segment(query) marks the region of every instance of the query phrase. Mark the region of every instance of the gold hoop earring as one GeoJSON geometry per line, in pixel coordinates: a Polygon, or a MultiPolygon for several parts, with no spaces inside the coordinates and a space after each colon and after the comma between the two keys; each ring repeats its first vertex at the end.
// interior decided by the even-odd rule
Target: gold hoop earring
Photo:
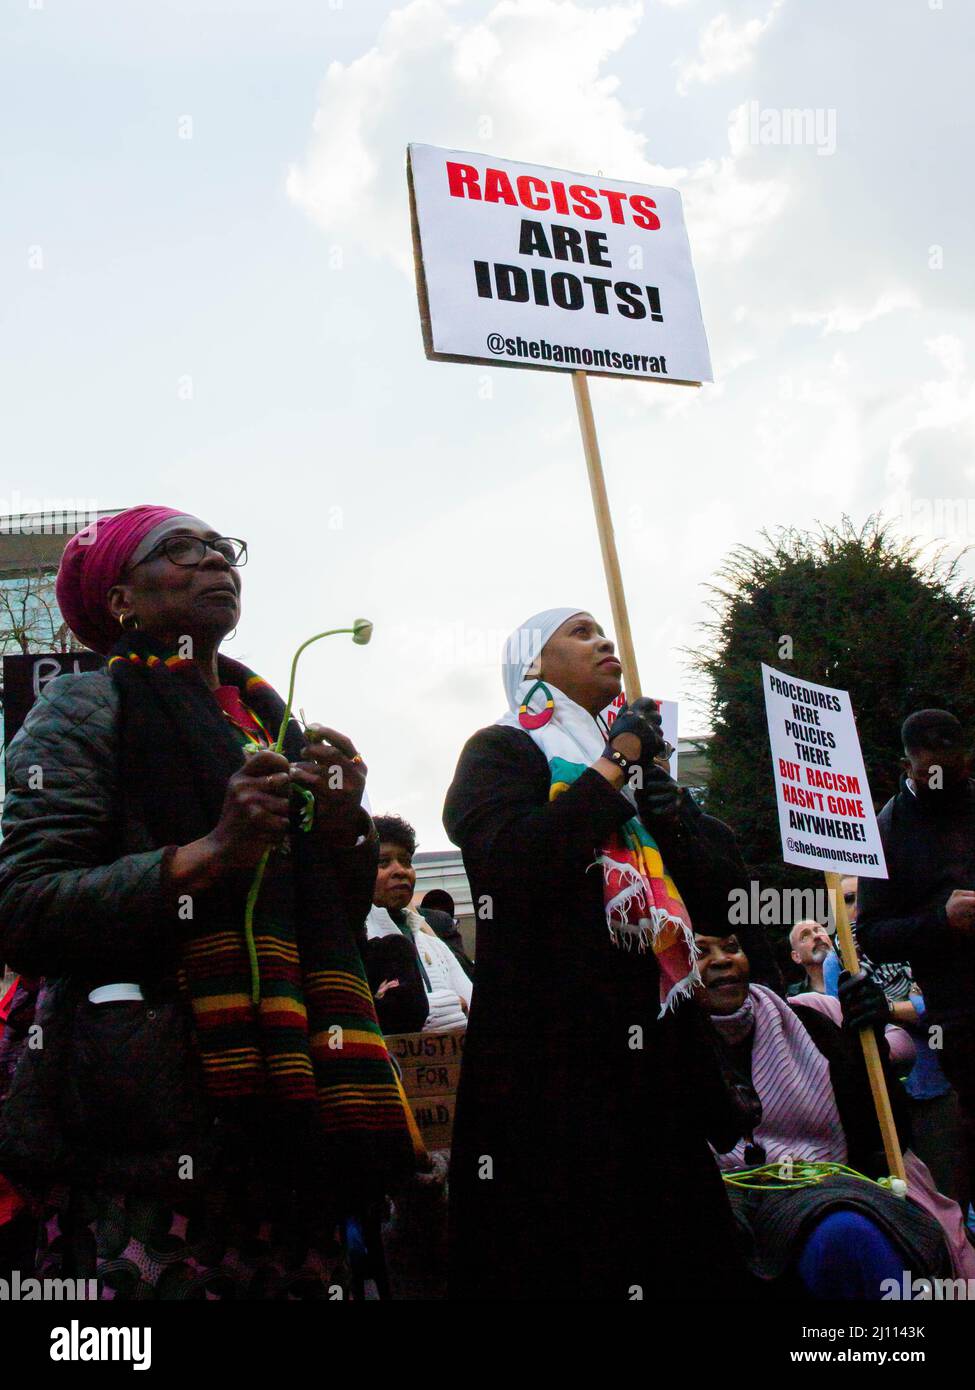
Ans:
{"type": "Polygon", "coordinates": [[[132,612],[122,612],[119,616],[118,620],[121,627],[125,632],[138,630],[139,625],[137,616],[132,612]],[[131,619],[131,623],[127,620],[131,619]]]}

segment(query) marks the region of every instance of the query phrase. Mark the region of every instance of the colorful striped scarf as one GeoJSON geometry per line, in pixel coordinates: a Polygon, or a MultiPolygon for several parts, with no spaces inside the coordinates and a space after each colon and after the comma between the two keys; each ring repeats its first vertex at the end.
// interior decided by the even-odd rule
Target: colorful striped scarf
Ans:
{"type": "MultiPolygon", "coordinates": [[[[607,929],[614,945],[646,951],[650,946],[658,968],[661,1015],[691,995],[700,979],[690,917],[673,880],[667,874],[658,846],[636,813],[603,844],[595,847],[592,867],[601,870],[607,929]]],[[[545,711],[545,721],[526,728],[519,716],[534,687],[534,678],[516,679],[517,671],[534,657],[532,646],[519,640],[523,630],[528,636],[534,630],[528,625],[510,638],[508,646],[515,654],[504,678],[510,709],[495,722],[522,730],[544,753],[551,773],[550,800],[562,793],[600,757],[609,733],[608,718],[596,719],[555,686],[546,685],[545,691],[552,704],[545,711]]],[[[549,628],[555,623],[569,610],[552,610],[549,628]]]]}
{"type": "MultiPolygon", "coordinates": [[[[691,993],[697,980],[696,955],[689,915],[674,881],[667,874],[659,848],[639,817],[632,817],[599,848],[594,864],[602,870],[604,903],[607,925],[613,943],[625,948],[652,949],[660,975],[661,1014],[691,993]]],[[[566,790],[590,765],[553,757],[549,763],[551,779],[550,800],[566,790]]]]}
{"type": "MultiPolygon", "coordinates": [[[[658,967],[661,1015],[692,994],[700,979],[691,921],[676,886],[666,873],[658,847],[636,813],[603,845],[595,848],[594,867],[601,868],[607,927],[613,944],[645,951],[649,942],[658,967]]],[[[569,607],[543,610],[527,620],[508,637],[502,658],[502,677],[508,709],[495,723],[522,730],[540,749],[548,762],[551,780],[550,799],[561,793],[601,756],[618,701],[596,718],[554,685],[544,685],[542,706],[537,712],[529,708],[539,682],[531,675],[548,641],[564,623],[584,610],[569,607]]],[[[633,792],[624,785],[623,793],[637,811],[633,792]]]]}
{"type": "MultiPolygon", "coordinates": [[[[341,856],[356,851],[331,851],[314,829],[303,834],[295,814],[287,846],[271,856],[257,907],[255,931],[262,995],[256,1008],[251,1004],[249,966],[242,925],[251,870],[230,873],[215,887],[192,895],[192,919],[179,925],[184,937],[177,979],[189,1005],[207,1092],[217,1105],[231,1104],[237,1113],[251,1102],[271,1102],[276,1114],[289,1114],[322,1138],[326,1156],[384,1170],[412,1168],[414,1147],[408,1111],[380,1031],[355,936],[343,903],[341,856]]],[[[227,780],[243,763],[240,738],[193,664],[165,651],[142,634],[127,634],[108,664],[122,695],[122,778],[160,845],[187,843],[208,833],[219,820],[227,780]]],[[[283,715],[283,701],[264,680],[238,663],[219,658],[220,683],[235,686],[258,724],[276,733],[283,715]]],[[[285,738],[285,755],[296,760],[304,739],[293,721],[285,738]]]]}

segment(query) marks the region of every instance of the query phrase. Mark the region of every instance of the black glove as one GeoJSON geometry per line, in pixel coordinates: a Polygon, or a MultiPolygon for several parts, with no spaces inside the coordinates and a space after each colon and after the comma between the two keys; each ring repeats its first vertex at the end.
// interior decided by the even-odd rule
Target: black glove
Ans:
{"type": "Polygon", "coordinates": [[[623,708],[630,712],[639,715],[656,729],[662,751],[666,745],[662,730],[662,718],[659,705],[656,701],[647,697],[641,696],[623,708]]]}
{"type": "Polygon", "coordinates": [[[753,1085],[738,1080],[734,1082],[731,1088],[734,1101],[741,1115],[743,1135],[750,1136],[760,1124],[763,1116],[763,1108],[761,1100],[753,1085]]]}
{"type": "Polygon", "coordinates": [[[612,759],[615,752],[614,740],[623,734],[633,734],[640,740],[640,755],[629,762],[640,766],[645,776],[654,763],[654,759],[664,753],[667,746],[661,732],[661,723],[658,705],[653,701],[641,696],[632,706],[624,705],[617,715],[610,729],[603,756],[612,759]]]}
{"type": "Polygon", "coordinates": [[[643,787],[637,790],[637,804],[642,819],[649,829],[655,826],[676,824],[682,801],[682,792],[676,781],[664,769],[652,763],[649,770],[644,769],[643,787]]]}
{"type": "Polygon", "coordinates": [[[873,978],[863,972],[853,975],[845,970],[839,974],[838,995],[842,1012],[843,1028],[857,1032],[864,1027],[882,1027],[890,1021],[890,1006],[882,989],[873,978]]]}

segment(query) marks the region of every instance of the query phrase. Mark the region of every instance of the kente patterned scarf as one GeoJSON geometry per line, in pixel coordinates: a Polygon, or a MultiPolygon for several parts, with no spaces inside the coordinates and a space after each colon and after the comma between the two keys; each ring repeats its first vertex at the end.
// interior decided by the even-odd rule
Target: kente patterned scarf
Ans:
{"type": "MultiPolygon", "coordinates": [[[[607,929],[614,944],[623,948],[652,949],[659,972],[661,1015],[691,993],[700,979],[690,917],[673,880],[667,875],[659,848],[636,813],[601,846],[595,846],[593,867],[601,869],[607,929]]],[[[566,620],[582,610],[569,608],[549,610],[530,619],[508,639],[502,673],[510,709],[495,722],[522,730],[540,747],[548,762],[551,782],[550,800],[566,790],[601,754],[608,737],[609,719],[597,720],[556,687],[523,677],[549,638],[566,620]]]]}
{"type": "MultiPolygon", "coordinates": [[[[304,834],[296,812],[286,847],[271,856],[257,906],[255,932],[261,983],[260,1004],[251,1004],[249,966],[243,931],[245,903],[253,870],[232,871],[215,887],[192,894],[192,920],[173,923],[183,942],[177,981],[189,1004],[207,1091],[214,1102],[239,1111],[253,1102],[270,1102],[275,1115],[293,1117],[297,1128],[319,1136],[330,1161],[346,1161],[387,1172],[414,1166],[411,1120],[380,1030],[343,894],[341,851],[332,852],[313,828],[304,834]]],[[[135,801],[158,845],[184,845],[208,833],[219,820],[228,778],[243,765],[241,739],[193,664],[167,651],[144,634],[126,634],[108,661],[121,695],[121,776],[124,796],[135,801]]],[[[220,683],[237,687],[256,724],[276,734],[283,716],[283,701],[264,680],[234,661],[219,657],[220,683]]],[[[304,740],[294,721],[285,735],[284,754],[295,761],[304,740]]]]}

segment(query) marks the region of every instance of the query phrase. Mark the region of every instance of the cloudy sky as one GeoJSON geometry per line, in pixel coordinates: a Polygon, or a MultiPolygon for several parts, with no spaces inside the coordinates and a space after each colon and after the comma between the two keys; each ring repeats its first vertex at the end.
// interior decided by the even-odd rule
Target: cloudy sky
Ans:
{"type": "Polygon", "coordinates": [[[4,8],[4,215],[0,228],[4,304],[1,511],[77,500],[109,509],[151,500],[179,506],[250,542],[243,622],[229,649],[281,687],[294,646],[314,631],[368,615],[377,627],[368,649],[331,639],[305,657],[298,697],[308,716],[349,731],[368,758],[373,807],[407,814],[428,850],[446,844],[439,808],[464,738],[501,712],[498,651],[504,634],[536,609],[575,603],[609,617],[568,376],[427,362],[422,352],[411,264],[404,162],[410,140],[681,189],[716,379],[699,391],[642,382],[591,383],[644,687],[682,702],[681,733],[704,729],[682,648],[698,641],[707,584],[729,548],[776,524],[805,525],[883,510],[925,537],[968,543],[975,394],[972,372],[971,11],[959,0],[657,0],[616,4],[561,0],[415,0],[396,9],[377,0],[19,0],[4,8]],[[815,111],[811,140],[769,143],[782,110],[815,111]]]}

